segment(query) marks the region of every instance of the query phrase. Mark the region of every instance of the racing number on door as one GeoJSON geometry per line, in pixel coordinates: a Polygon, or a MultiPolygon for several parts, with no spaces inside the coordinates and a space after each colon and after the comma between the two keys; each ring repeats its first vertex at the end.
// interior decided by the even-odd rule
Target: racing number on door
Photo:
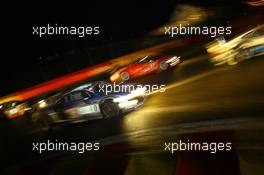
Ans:
{"type": "Polygon", "coordinates": [[[99,109],[98,104],[95,104],[90,106],[91,107],[91,111],[96,112],[100,112],[99,109]]]}
{"type": "Polygon", "coordinates": [[[100,112],[100,108],[99,108],[98,104],[94,104],[86,106],[79,108],[78,109],[78,113],[81,114],[87,114],[96,113],[100,112]]]}

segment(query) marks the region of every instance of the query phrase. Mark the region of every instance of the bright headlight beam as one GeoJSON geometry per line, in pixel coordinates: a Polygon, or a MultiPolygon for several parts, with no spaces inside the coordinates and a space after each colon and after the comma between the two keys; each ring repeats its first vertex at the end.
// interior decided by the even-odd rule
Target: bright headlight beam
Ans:
{"type": "Polygon", "coordinates": [[[113,100],[115,102],[124,102],[129,100],[130,99],[134,99],[132,98],[140,96],[145,95],[146,87],[142,87],[144,88],[139,88],[133,91],[131,91],[131,93],[127,95],[123,96],[120,97],[113,100]]]}
{"type": "Polygon", "coordinates": [[[18,111],[18,109],[14,108],[10,110],[9,109],[9,113],[12,115],[17,113],[18,111]]]}
{"type": "Polygon", "coordinates": [[[146,87],[142,87],[144,88],[139,88],[133,91],[131,91],[131,94],[135,96],[139,96],[144,95],[146,91],[146,87]]]}
{"type": "Polygon", "coordinates": [[[46,101],[44,100],[42,100],[38,102],[40,108],[45,108],[47,105],[46,101]]]}
{"type": "Polygon", "coordinates": [[[119,103],[118,106],[121,108],[127,108],[132,107],[136,105],[137,105],[138,101],[137,99],[129,101],[119,103]]]}
{"type": "Polygon", "coordinates": [[[167,63],[174,62],[174,61],[178,62],[180,58],[180,56],[175,56],[170,59],[165,62],[167,63]]]}

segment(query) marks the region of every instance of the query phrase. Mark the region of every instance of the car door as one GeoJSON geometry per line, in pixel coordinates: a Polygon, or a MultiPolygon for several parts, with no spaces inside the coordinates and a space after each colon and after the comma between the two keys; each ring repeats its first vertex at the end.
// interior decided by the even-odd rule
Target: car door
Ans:
{"type": "Polygon", "coordinates": [[[66,118],[69,119],[77,119],[81,117],[78,113],[78,109],[81,106],[85,105],[85,104],[84,100],[88,100],[85,98],[90,98],[85,96],[84,95],[81,90],[79,91],[75,91],[68,94],[63,97],[62,100],[61,106],[63,110],[63,114],[68,117],[66,118]]]}
{"type": "Polygon", "coordinates": [[[83,101],[80,103],[79,104],[77,110],[77,114],[83,116],[89,116],[91,118],[92,118],[91,116],[95,116],[101,115],[100,107],[99,105],[99,101],[96,97],[95,99],[93,94],[92,96],[92,92],[84,90],[83,92],[82,90],[83,101]]]}
{"type": "Polygon", "coordinates": [[[155,60],[151,58],[147,60],[143,63],[140,64],[142,64],[142,68],[141,75],[143,75],[151,73],[156,71],[158,67],[158,63],[157,60],[155,60]]]}

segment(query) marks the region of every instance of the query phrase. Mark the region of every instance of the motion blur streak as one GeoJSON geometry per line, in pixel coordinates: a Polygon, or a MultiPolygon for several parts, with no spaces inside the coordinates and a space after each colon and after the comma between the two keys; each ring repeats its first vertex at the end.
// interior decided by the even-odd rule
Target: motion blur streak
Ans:
{"type": "MultiPolygon", "coordinates": [[[[182,46],[191,42],[191,40],[187,39],[182,39],[180,40],[176,40],[170,41],[163,43],[161,43],[152,47],[148,48],[129,54],[122,56],[100,64],[90,67],[84,69],[49,81],[21,91],[0,98],[0,103],[3,103],[11,101],[23,101],[36,96],[39,95],[43,94],[50,91],[55,90],[64,86],[69,85],[100,74],[105,72],[110,69],[116,66],[124,66],[133,62],[139,57],[143,55],[155,54],[165,49],[169,49],[174,48],[181,46],[182,46]]],[[[199,40],[199,37],[195,38],[199,40]]]]}
{"type": "Polygon", "coordinates": [[[208,57],[203,55],[202,55],[195,57],[189,60],[187,60],[181,63],[180,66],[185,66],[196,63],[200,61],[208,59],[208,57]]]}
{"type": "Polygon", "coordinates": [[[257,0],[255,1],[249,1],[245,2],[249,5],[254,6],[264,6],[264,0],[257,0]]]}
{"type": "MultiPolygon", "coordinates": [[[[197,75],[186,79],[181,81],[179,81],[176,83],[174,83],[170,85],[166,86],[165,91],[166,92],[168,90],[179,87],[180,86],[185,85],[189,83],[191,83],[198,80],[211,75],[216,73],[224,69],[213,69],[213,70],[197,75]]],[[[152,95],[160,92],[156,91],[154,91],[150,93],[147,95],[152,95]]]]}
{"type": "Polygon", "coordinates": [[[170,85],[166,87],[166,90],[172,89],[180,86],[185,85],[189,83],[193,83],[191,82],[196,81],[203,78],[216,73],[222,70],[223,69],[214,69],[216,70],[212,70],[208,72],[203,73],[199,75],[192,77],[186,79],[170,85]]]}
{"type": "MultiPolygon", "coordinates": [[[[164,106],[160,103],[161,99],[156,100],[152,98],[152,103],[156,103],[155,108],[153,108],[153,105],[147,104],[145,106],[141,111],[135,111],[131,116],[124,119],[124,128],[126,129],[130,129],[134,127],[135,126],[148,126],[148,117],[150,117],[154,114],[158,114],[156,113],[163,114],[168,113],[168,114],[176,112],[192,111],[193,110],[206,109],[210,108],[211,109],[218,109],[216,108],[220,106],[216,106],[207,102],[192,103],[177,105],[178,106],[173,105],[169,106],[164,106]],[[144,117],[140,117],[143,115],[144,113],[144,117]]],[[[215,74],[220,72],[224,70],[225,69],[213,69],[213,70],[203,73],[200,74],[196,76],[191,77],[173,84],[167,86],[165,92],[164,92],[165,94],[168,90],[178,88],[178,87],[186,85],[215,74]]],[[[158,92],[154,92],[149,95],[157,94],[156,93],[158,92]]],[[[164,99],[161,101],[165,100],[166,101],[170,99],[164,99]]],[[[163,98],[165,98],[164,95],[163,98]]]]}
{"type": "Polygon", "coordinates": [[[111,62],[106,62],[101,64],[87,68],[71,74],[55,79],[36,86],[31,88],[29,88],[11,95],[0,99],[0,103],[2,103],[14,100],[22,101],[33,97],[49,91],[54,90],[61,87],[86,79],[104,72],[110,69],[113,65],[111,62]]]}

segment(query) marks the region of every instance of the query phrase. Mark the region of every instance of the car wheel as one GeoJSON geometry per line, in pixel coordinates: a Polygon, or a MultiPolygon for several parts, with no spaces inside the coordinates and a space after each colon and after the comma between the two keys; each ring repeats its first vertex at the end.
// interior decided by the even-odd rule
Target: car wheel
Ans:
{"type": "Polygon", "coordinates": [[[115,103],[111,100],[106,100],[100,105],[103,116],[106,118],[116,117],[119,116],[120,112],[120,110],[117,104],[115,103]]]}
{"type": "Polygon", "coordinates": [[[161,61],[160,64],[160,69],[163,70],[169,69],[168,68],[169,66],[167,62],[165,61],[161,61]]]}
{"type": "Polygon", "coordinates": [[[121,79],[124,81],[126,81],[130,79],[130,74],[127,72],[122,72],[120,75],[121,79]]]}

